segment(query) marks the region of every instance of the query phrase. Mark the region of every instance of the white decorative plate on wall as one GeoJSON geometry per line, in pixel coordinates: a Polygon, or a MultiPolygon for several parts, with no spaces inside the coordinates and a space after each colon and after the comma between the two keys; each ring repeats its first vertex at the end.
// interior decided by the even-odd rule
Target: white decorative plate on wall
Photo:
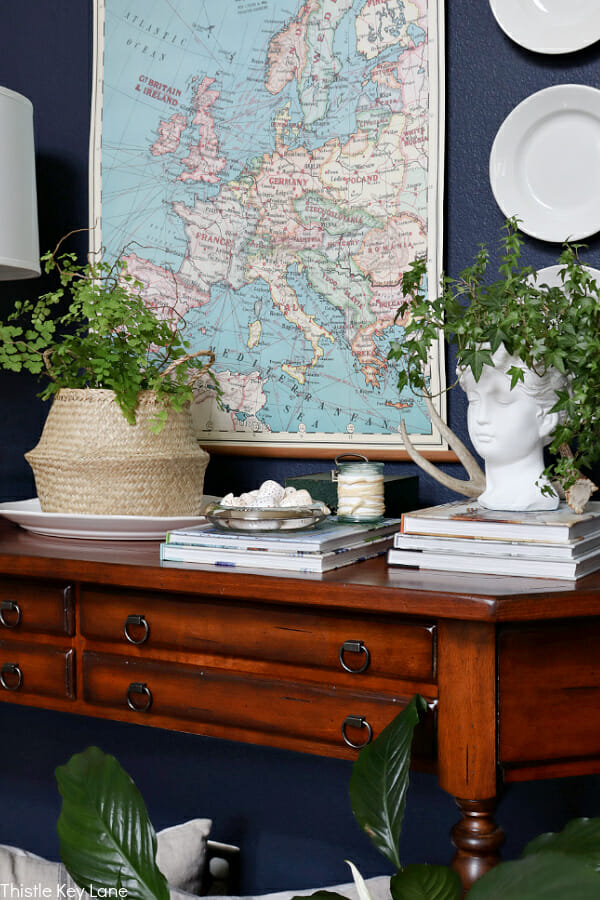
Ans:
{"type": "Polygon", "coordinates": [[[522,231],[534,237],[551,242],[576,241],[594,234],[600,230],[600,90],[586,85],[565,84],[546,88],[526,98],[504,120],[494,140],[490,157],[490,181],[495,198],[500,208],[507,217],[517,216],[522,231]]]}
{"type": "MultiPolygon", "coordinates": [[[[91,515],[41,512],[40,501],[36,498],[28,500],[0,503],[0,515],[17,524],[26,530],[43,535],[57,537],[104,540],[163,540],[168,530],[207,523],[207,519],[203,516],[158,517],[91,515]]],[[[211,501],[217,498],[204,498],[211,501]]]]}
{"type": "Polygon", "coordinates": [[[490,0],[491,9],[500,27],[512,40],[527,49],[537,52],[551,54],[569,53],[589,46],[600,39],[600,0],[490,0]]]}
{"type": "MultiPolygon", "coordinates": [[[[563,267],[560,265],[555,265],[537,270],[535,274],[535,282],[536,286],[546,285],[551,288],[554,287],[563,287],[563,282],[560,273],[563,267]]],[[[585,266],[586,271],[596,282],[600,287],[600,270],[585,266]]]]}

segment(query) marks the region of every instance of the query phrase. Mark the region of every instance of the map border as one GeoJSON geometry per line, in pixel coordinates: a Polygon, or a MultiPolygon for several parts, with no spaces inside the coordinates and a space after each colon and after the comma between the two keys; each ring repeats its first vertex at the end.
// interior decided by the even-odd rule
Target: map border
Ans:
{"type": "MultiPolygon", "coordinates": [[[[428,285],[439,286],[442,270],[445,154],[445,79],[444,75],[445,19],[445,0],[427,0],[428,19],[429,105],[428,111],[429,133],[427,268],[428,285]]],[[[383,442],[380,435],[356,434],[329,434],[317,440],[312,434],[305,439],[297,433],[277,433],[276,437],[244,432],[232,433],[226,437],[217,439],[198,438],[204,447],[218,453],[234,453],[243,455],[325,457],[352,451],[362,452],[372,459],[410,459],[400,435],[389,435],[383,442]]],[[[103,65],[105,0],[93,0],[93,55],[92,96],[89,143],[89,211],[90,255],[100,255],[102,244],[102,163],[103,65]]],[[[445,344],[441,339],[434,344],[429,360],[431,385],[434,408],[443,421],[447,421],[445,360],[445,344]]],[[[413,447],[425,457],[444,461],[455,460],[456,456],[433,423],[431,434],[409,433],[413,447]]]]}

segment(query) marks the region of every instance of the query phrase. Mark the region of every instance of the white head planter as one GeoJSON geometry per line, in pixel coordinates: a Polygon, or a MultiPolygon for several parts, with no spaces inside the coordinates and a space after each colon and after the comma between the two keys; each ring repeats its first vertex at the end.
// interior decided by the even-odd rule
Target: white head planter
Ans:
{"type": "Polygon", "coordinates": [[[479,505],[489,509],[506,510],[534,510],[555,509],[560,501],[542,474],[544,467],[544,447],[551,442],[553,433],[560,421],[560,414],[551,411],[557,400],[557,391],[567,387],[568,380],[556,370],[549,370],[542,377],[524,367],[521,361],[509,355],[502,345],[493,356],[494,366],[484,366],[480,380],[476,382],[470,369],[458,369],[459,380],[468,397],[468,430],[473,445],[485,462],[486,488],[478,498],[479,505]],[[507,372],[513,365],[524,369],[524,380],[511,389],[511,379],[507,372]]]}

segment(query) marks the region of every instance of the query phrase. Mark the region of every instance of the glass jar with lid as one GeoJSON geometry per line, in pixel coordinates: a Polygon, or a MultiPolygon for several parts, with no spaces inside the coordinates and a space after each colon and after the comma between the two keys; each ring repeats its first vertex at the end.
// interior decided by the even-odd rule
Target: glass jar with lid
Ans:
{"type": "Polygon", "coordinates": [[[385,513],[383,463],[370,461],[360,454],[344,454],[335,458],[337,469],[337,496],[338,500],[337,515],[339,521],[351,523],[369,523],[381,521],[385,513]]]}

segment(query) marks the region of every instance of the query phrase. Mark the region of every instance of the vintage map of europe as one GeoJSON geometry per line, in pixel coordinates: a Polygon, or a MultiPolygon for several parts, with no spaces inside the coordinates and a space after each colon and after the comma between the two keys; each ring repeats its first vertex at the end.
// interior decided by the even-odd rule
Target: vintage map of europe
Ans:
{"type": "MultiPolygon", "coordinates": [[[[401,339],[401,323],[394,323],[402,272],[413,257],[428,255],[430,280],[439,275],[441,166],[440,0],[139,0],[96,0],[96,77],[91,161],[94,240],[111,259],[123,253],[130,271],[143,283],[146,300],[183,315],[194,349],[212,349],[223,396],[219,407],[210,380],[200,387],[193,411],[200,442],[275,445],[292,454],[297,447],[394,448],[401,446],[397,427],[403,417],[418,447],[442,447],[420,400],[409,393],[398,395],[396,370],[386,359],[391,339],[401,339]]],[[[433,389],[439,386],[443,369],[440,350],[430,369],[433,389]]]]}

